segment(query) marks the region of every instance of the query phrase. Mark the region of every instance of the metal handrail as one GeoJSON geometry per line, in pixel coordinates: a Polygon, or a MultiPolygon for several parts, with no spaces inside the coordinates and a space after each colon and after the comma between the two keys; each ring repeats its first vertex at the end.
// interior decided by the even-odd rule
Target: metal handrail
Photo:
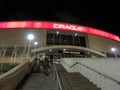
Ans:
{"type": "Polygon", "coordinates": [[[60,80],[56,67],[54,63],[52,64],[54,64],[55,76],[57,79],[59,87],[59,90],[63,90],[62,87],[60,80]]]}
{"type": "MultiPolygon", "coordinates": [[[[79,62],[74,63],[72,66],[71,66],[66,63],[66,65],[67,65],[71,68],[75,66],[77,64],[79,64],[95,72],[111,80],[118,83],[119,85],[120,83],[120,81],[114,79],[102,73],[97,71],[94,69],[83,64],[79,62]]],[[[65,62],[64,61],[64,63],[65,63],[65,62]]]]}

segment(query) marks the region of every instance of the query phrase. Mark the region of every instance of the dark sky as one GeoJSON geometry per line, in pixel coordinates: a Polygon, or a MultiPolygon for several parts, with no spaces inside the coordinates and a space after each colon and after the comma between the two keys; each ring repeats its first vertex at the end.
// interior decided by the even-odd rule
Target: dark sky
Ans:
{"type": "Polygon", "coordinates": [[[76,24],[93,27],[94,28],[101,29],[103,30],[117,35],[120,36],[119,30],[120,12],[120,6],[118,2],[108,1],[110,2],[100,2],[97,0],[93,2],[91,0],[89,1],[83,1],[85,2],[78,0],[37,0],[39,1],[33,0],[28,0],[30,1],[22,0],[18,0],[14,1],[10,0],[1,0],[0,5],[0,21],[13,21],[24,20],[28,20],[47,21],[52,21],[65,22],[69,23],[76,24]]]}

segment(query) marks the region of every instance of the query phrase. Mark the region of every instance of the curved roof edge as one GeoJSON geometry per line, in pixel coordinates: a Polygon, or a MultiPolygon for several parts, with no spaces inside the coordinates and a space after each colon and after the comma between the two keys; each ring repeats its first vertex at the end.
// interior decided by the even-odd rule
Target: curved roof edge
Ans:
{"type": "Polygon", "coordinates": [[[40,21],[7,21],[3,22],[0,22],[0,30],[2,30],[12,28],[32,28],[36,29],[37,28],[46,29],[61,30],[67,31],[80,32],[84,33],[89,34],[95,35],[107,38],[120,42],[120,40],[119,36],[109,33],[105,31],[89,27],[78,25],[65,23],[55,22],[40,21]]]}
{"type": "Polygon", "coordinates": [[[48,46],[35,49],[32,49],[31,52],[34,53],[32,52],[37,52],[47,50],[60,48],[63,49],[67,48],[65,49],[78,49],[76,50],[80,49],[79,50],[87,51],[93,53],[94,53],[103,57],[106,57],[106,55],[98,51],[91,49],[83,47],[78,46],[64,45],[51,45],[53,46],[48,46]]]}

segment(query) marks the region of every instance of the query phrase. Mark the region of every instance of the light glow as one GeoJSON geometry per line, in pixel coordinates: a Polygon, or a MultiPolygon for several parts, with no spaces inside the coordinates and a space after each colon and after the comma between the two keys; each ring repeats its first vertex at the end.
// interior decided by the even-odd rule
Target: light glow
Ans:
{"type": "Polygon", "coordinates": [[[52,49],[50,49],[50,52],[52,52],[52,49]]]}
{"type": "Polygon", "coordinates": [[[59,34],[59,31],[55,32],[58,34],[59,34]]]}
{"type": "Polygon", "coordinates": [[[29,39],[27,40],[33,40],[34,39],[34,35],[33,34],[29,34],[27,38],[29,39]]]}
{"type": "Polygon", "coordinates": [[[116,48],[111,48],[111,51],[114,52],[116,51],[116,48]]]}
{"type": "Polygon", "coordinates": [[[38,42],[36,41],[35,40],[34,45],[38,45],[38,42]]]}
{"type": "Polygon", "coordinates": [[[75,36],[77,36],[77,33],[75,33],[75,36]]]}

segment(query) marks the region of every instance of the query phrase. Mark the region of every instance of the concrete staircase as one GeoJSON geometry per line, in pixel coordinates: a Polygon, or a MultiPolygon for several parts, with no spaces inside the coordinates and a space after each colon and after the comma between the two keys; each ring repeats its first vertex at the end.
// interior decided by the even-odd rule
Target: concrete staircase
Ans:
{"type": "Polygon", "coordinates": [[[30,77],[25,83],[23,86],[24,87],[22,87],[18,90],[57,90],[57,82],[53,76],[53,74],[51,74],[48,76],[44,75],[46,74],[40,73],[31,73],[30,77]]]}
{"type": "Polygon", "coordinates": [[[99,87],[98,89],[96,85],[95,85],[86,78],[79,73],[69,73],[59,64],[60,65],[56,65],[59,75],[61,82],[61,83],[63,90],[101,90],[99,87]]]}
{"type": "MultiPolygon", "coordinates": [[[[101,90],[101,89],[96,87],[96,85],[95,85],[83,76],[81,74],[77,73],[69,73],[59,64],[54,65],[56,66],[58,72],[59,78],[60,76],[60,81],[62,86],[62,90],[101,90]]],[[[55,75],[54,70],[52,70],[49,75],[50,76],[47,76],[43,73],[38,72],[34,73],[32,73],[25,78],[27,80],[23,80],[24,82],[23,81],[21,86],[20,84],[19,87],[15,90],[59,90],[58,88],[58,84],[56,79],[55,81],[55,75]]]]}
{"type": "Polygon", "coordinates": [[[61,83],[63,88],[63,90],[101,90],[101,89],[96,87],[96,85],[95,85],[87,79],[78,73],[61,73],[60,76],[61,83]]]}
{"type": "Polygon", "coordinates": [[[29,76],[28,74],[24,79],[25,80],[21,81],[20,85],[15,89],[18,90],[58,90],[58,84],[56,79],[55,78],[55,74],[53,68],[54,67],[51,67],[51,71],[50,71],[48,76],[42,72],[31,72],[29,76]]]}

